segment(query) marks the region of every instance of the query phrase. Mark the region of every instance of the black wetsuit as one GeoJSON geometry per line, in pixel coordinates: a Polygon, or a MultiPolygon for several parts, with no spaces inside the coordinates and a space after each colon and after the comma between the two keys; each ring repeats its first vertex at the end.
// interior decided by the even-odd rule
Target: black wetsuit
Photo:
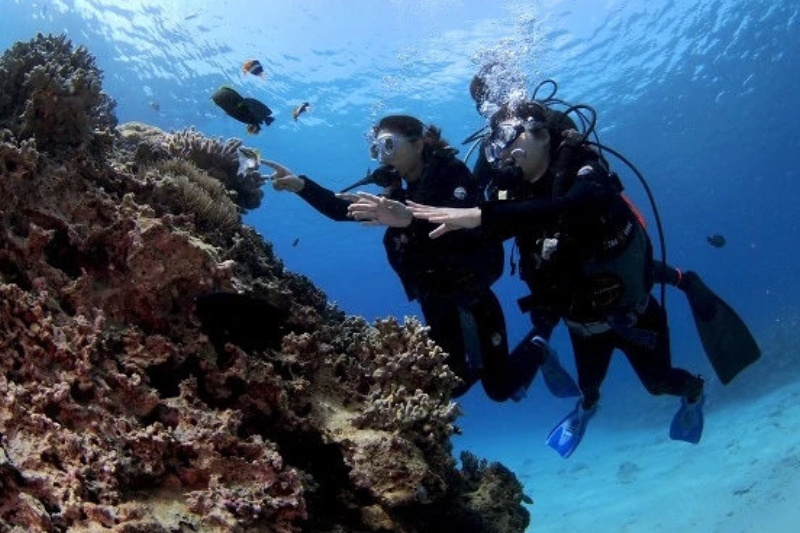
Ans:
{"type": "Polygon", "coordinates": [[[654,394],[671,394],[695,399],[702,391],[702,380],[685,370],[672,368],[667,321],[662,308],[650,293],[653,283],[653,262],[650,242],[634,210],[623,196],[621,183],[592,150],[579,147],[565,147],[561,156],[536,183],[530,184],[517,180],[514,188],[505,192],[510,199],[490,201],[482,205],[482,226],[502,239],[513,236],[520,251],[520,274],[531,290],[532,310],[551,320],[563,318],[569,327],[584,407],[589,408],[595,404],[614,349],[623,351],[647,390],[654,394]]]}
{"type": "MultiPolygon", "coordinates": [[[[458,397],[480,378],[488,396],[497,401],[507,400],[519,387],[518,376],[509,370],[507,363],[508,350],[504,317],[501,305],[489,287],[503,274],[503,249],[501,241],[487,238],[481,229],[452,232],[434,240],[428,234],[437,226],[426,221],[414,219],[409,226],[402,228],[387,227],[383,241],[389,263],[399,276],[408,298],[419,302],[432,339],[449,354],[448,364],[466,383],[453,393],[458,397]]],[[[405,189],[398,187],[388,197],[401,202],[408,200],[433,206],[467,208],[477,206],[482,201],[481,192],[467,167],[451,153],[443,151],[426,154],[422,176],[405,189]]],[[[303,175],[305,184],[299,195],[322,214],[339,221],[353,220],[347,217],[348,202],[303,175]]]]}

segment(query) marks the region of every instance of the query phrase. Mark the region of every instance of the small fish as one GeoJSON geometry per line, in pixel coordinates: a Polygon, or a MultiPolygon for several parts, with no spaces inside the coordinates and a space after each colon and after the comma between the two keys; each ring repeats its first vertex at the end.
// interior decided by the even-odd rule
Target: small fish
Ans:
{"type": "Polygon", "coordinates": [[[242,70],[244,74],[250,74],[261,77],[265,77],[265,73],[260,61],[253,59],[254,60],[249,60],[243,63],[242,70]]]}
{"type": "Polygon", "coordinates": [[[295,238],[292,244],[293,247],[296,247],[299,243],[300,238],[295,238]]]}
{"type": "Polygon", "coordinates": [[[223,86],[218,89],[212,96],[212,100],[231,117],[246,124],[247,133],[256,134],[261,130],[260,124],[270,125],[274,120],[271,109],[258,100],[251,98],[245,98],[233,89],[229,87],[223,86]]]}
{"type": "Polygon", "coordinates": [[[714,234],[707,237],[707,241],[712,247],[720,248],[726,245],[726,238],[722,235],[718,234],[714,234]]]}
{"type": "Polygon", "coordinates": [[[153,112],[159,112],[160,110],[160,105],[158,101],[153,101],[150,103],[150,107],[153,112]]]}
{"type": "Polygon", "coordinates": [[[295,121],[297,121],[298,117],[309,109],[309,102],[303,102],[302,104],[298,106],[293,110],[292,115],[295,121]]]}
{"type": "Polygon", "coordinates": [[[250,173],[259,170],[261,162],[259,150],[257,150],[244,147],[238,147],[238,160],[239,164],[237,172],[237,176],[245,176],[250,173]]]}

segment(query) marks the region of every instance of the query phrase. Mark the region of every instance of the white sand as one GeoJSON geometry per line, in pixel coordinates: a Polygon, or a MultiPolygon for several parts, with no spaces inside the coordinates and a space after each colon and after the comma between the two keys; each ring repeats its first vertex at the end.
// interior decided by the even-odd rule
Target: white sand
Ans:
{"type": "MultiPolygon", "coordinates": [[[[470,421],[469,432],[484,426],[483,436],[465,436],[463,446],[456,439],[456,450],[465,447],[479,456],[501,461],[518,475],[533,500],[530,532],[555,531],[614,533],[633,532],[660,532],[747,533],[800,531],[800,383],[795,382],[760,396],[741,399],[734,387],[709,389],[704,436],[699,446],[673,441],[668,438],[669,422],[679,403],[673,398],[651,398],[640,388],[625,400],[621,395],[604,401],[602,410],[591,421],[584,441],[571,458],[564,460],[544,445],[545,434],[559,420],[541,390],[536,395],[542,408],[535,418],[522,425],[513,410],[523,406],[491,405],[499,413],[495,428],[490,420],[470,421]]],[[[560,400],[556,412],[568,413],[572,405],[571,400],[560,400]]]]}

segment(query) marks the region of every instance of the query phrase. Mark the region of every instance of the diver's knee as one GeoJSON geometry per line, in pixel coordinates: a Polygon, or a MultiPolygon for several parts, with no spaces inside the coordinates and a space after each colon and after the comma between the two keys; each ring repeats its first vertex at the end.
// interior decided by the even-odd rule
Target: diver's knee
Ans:
{"type": "Polygon", "coordinates": [[[666,382],[662,380],[658,380],[654,381],[651,381],[644,383],[646,389],[651,395],[658,396],[670,393],[670,388],[666,382]]]}

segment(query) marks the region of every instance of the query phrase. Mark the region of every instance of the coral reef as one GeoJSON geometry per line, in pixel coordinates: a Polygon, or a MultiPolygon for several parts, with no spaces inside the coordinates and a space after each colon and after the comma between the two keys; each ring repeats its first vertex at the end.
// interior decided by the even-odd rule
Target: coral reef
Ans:
{"type": "Polygon", "coordinates": [[[54,156],[69,155],[68,148],[75,148],[83,152],[96,137],[107,137],[107,132],[117,124],[114,112],[115,102],[102,91],[102,72],[96,67],[94,57],[83,47],[73,48],[66,36],[38,36],[28,43],[17,43],[0,58],[0,129],[8,129],[20,140],[35,139],[38,147],[54,156]]]}
{"type": "Polygon", "coordinates": [[[240,171],[239,166],[238,148],[242,145],[242,141],[238,139],[211,139],[200,134],[192,128],[169,134],[165,142],[167,151],[172,155],[193,161],[201,169],[206,170],[225,185],[229,189],[236,192],[235,202],[245,210],[257,208],[260,204],[263,194],[261,187],[266,181],[259,172],[252,170],[240,171]]]}
{"type": "Polygon", "coordinates": [[[0,103],[0,301],[0,531],[224,532],[425,532],[442,531],[508,533],[523,532],[529,521],[520,484],[508,470],[465,454],[458,470],[450,443],[459,411],[449,398],[457,381],[419,320],[389,318],[371,323],[343,314],[307,279],[287,271],[264,239],[241,222],[241,210],[258,207],[259,180],[238,176],[232,164],[241,141],[209,140],[193,130],[169,134],[142,124],[127,124],[105,138],[115,142],[98,151],[98,130],[114,123],[113,107],[102,92],[93,58],[61,37],[41,37],[15,46],[0,59],[4,82],[11,72],[19,85],[5,85],[0,103]],[[278,342],[259,349],[211,340],[197,313],[199,300],[218,292],[248,294],[283,318],[262,324],[278,342]],[[27,73],[41,68],[57,73],[53,88],[73,79],[82,104],[70,101],[55,130],[38,123],[45,115],[29,112],[42,102],[27,73]],[[65,131],[82,131],[76,142],[67,141],[65,131]]]}

